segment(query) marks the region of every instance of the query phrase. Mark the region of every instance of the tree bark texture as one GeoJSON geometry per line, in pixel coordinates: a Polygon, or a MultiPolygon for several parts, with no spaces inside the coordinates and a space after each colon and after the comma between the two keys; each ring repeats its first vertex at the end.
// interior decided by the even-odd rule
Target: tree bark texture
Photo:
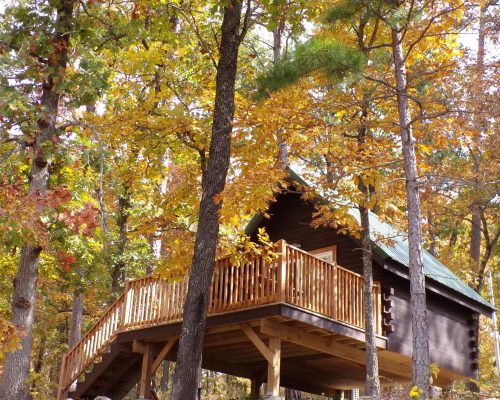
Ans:
{"type": "Polygon", "coordinates": [[[80,341],[82,334],[83,315],[84,307],[84,293],[74,293],[73,296],[72,305],[71,326],[70,335],[68,343],[70,349],[76,345],[80,341]]]}
{"type": "Polygon", "coordinates": [[[242,2],[235,0],[230,0],[224,10],[219,57],[216,76],[216,89],[212,131],[208,163],[202,174],[202,198],[200,204],[199,218],[187,295],[183,311],[183,320],[173,384],[172,400],[195,400],[197,390],[197,371],[201,358],[206,321],[210,283],[213,275],[219,228],[219,219],[222,202],[216,197],[223,192],[230,160],[230,147],[235,105],[234,99],[238,52],[241,39],[240,34],[240,25],[242,2]]]}
{"type": "Polygon", "coordinates": [[[391,28],[392,44],[396,85],[399,120],[404,162],[404,170],[406,178],[407,209],[408,217],[409,266],[411,305],[413,346],[412,361],[413,383],[423,390],[425,396],[429,397],[430,387],[429,339],[426,306],[425,278],[423,265],[421,213],[417,171],[417,163],[415,151],[407,89],[407,74],[399,27],[396,25],[391,28]]]}
{"type": "Polygon", "coordinates": [[[364,311],[365,333],[366,357],[366,362],[365,391],[366,395],[378,398],[380,395],[380,386],[378,360],[376,341],[375,313],[373,295],[373,275],[372,252],[372,246],[370,238],[370,233],[369,210],[363,206],[359,206],[360,217],[362,232],[362,256],[364,284],[364,311]]]}
{"type": "MultiPolygon", "coordinates": [[[[43,198],[48,188],[51,158],[44,148],[47,142],[55,145],[52,140],[56,133],[56,123],[58,112],[60,93],[58,83],[64,74],[66,69],[70,36],[72,29],[74,0],[61,0],[56,7],[57,14],[52,42],[55,49],[53,54],[48,60],[49,74],[41,85],[41,95],[40,99],[41,111],[37,121],[37,127],[36,138],[32,146],[32,157],[29,178],[29,194],[35,197],[43,198]]],[[[14,283],[14,290],[12,302],[12,322],[24,335],[21,341],[22,349],[6,354],[0,388],[0,400],[26,400],[30,398],[29,387],[30,358],[32,347],[32,332],[34,316],[39,259],[42,249],[37,243],[25,243],[22,248],[19,267],[14,283]]]]}
{"type": "MultiPolygon", "coordinates": [[[[364,205],[370,202],[373,193],[375,189],[370,185],[365,183],[363,175],[358,176],[359,183],[358,187],[363,195],[364,204],[360,204],[358,208],[360,215],[360,220],[362,240],[362,255],[364,286],[364,312],[365,334],[366,356],[365,394],[379,399],[380,393],[380,383],[376,342],[375,311],[373,293],[373,274],[372,251],[372,244],[370,236],[370,230],[369,209],[364,205]]],[[[363,97],[363,101],[360,124],[358,131],[358,152],[364,153],[369,128],[368,127],[369,102],[368,95],[365,93],[363,97]]],[[[367,61],[368,59],[368,51],[363,47],[367,61]]]]}

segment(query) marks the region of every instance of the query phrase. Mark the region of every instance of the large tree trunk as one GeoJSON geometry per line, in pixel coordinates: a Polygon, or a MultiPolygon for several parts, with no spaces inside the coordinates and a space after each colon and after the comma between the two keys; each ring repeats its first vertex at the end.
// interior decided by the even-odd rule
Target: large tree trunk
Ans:
{"type": "Polygon", "coordinates": [[[430,378],[429,341],[426,306],[425,278],[423,266],[421,213],[417,171],[417,164],[415,152],[407,90],[407,74],[401,39],[401,33],[397,24],[391,28],[393,54],[400,130],[401,134],[406,182],[408,222],[409,264],[412,324],[413,349],[412,358],[413,383],[423,390],[427,398],[430,392],[430,378]]]}
{"type": "Polygon", "coordinates": [[[34,319],[34,311],[39,258],[41,248],[25,245],[21,251],[21,260],[19,269],[14,282],[14,294],[12,304],[12,322],[24,335],[21,342],[22,348],[14,352],[7,353],[5,361],[0,389],[0,399],[17,399],[24,400],[30,398],[27,382],[29,378],[30,364],[30,358],[32,346],[32,330],[34,319]]]}
{"type": "MultiPolygon", "coordinates": [[[[29,192],[32,196],[43,198],[47,190],[50,170],[50,156],[45,149],[47,143],[55,144],[52,140],[56,133],[56,123],[60,93],[57,83],[65,73],[70,35],[72,29],[74,0],[61,0],[57,5],[57,12],[55,30],[52,40],[54,47],[54,52],[48,59],[48,75],[41,85],[42,91],[40,100],[41,112],[37,122],[36,139],[32,147],[32,158],[30,174],[29,192]]],[[[30,398],[29,387],[30,358],[32,347],[32,332],[36,294],[36,286],[38,274],[39,257],[42,249],[38,244],[30,244],[26,243],[22,248],[19,268],[14,283],[14,290],[12,304],[12,322],[24,335],[21,342],[22,348],[14,352],[8,353],[5,360],[2,378],[0,385],[0,399],[8,399],[24,400],[30,398]]]]}
{"type": "Polygon", "coordinates": [[[238,51],[240,42],[240,23],[242,4],[239,0],[230,0],[224,10],[221,40],[216,78],[216,89],[212,131],[208,164],[202,173],[202,196],[192,264],[187,295],[183,312],[183,320],[173,384],[172,400],[194,400],[197,392],[197,370],[201,359],[208,303],[209,289],[213,273],[218,236],[221,201],[215,197],[224,190],[230,159],[230,146],[235,104],[234,98],[238,51]]]}

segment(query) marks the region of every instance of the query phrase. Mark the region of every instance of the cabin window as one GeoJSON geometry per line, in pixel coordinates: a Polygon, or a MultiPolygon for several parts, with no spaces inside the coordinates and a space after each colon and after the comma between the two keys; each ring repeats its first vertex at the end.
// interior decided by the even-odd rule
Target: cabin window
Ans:
{"type": "Polygon", "coordinates": [[[335,263],[336,261],[336,247],[338,246],[329,246],[327,247],[320,248],[310,251],[311,255],[312,254],[319,258],[320,258],[327,262],[331,263],[335,263]]]}

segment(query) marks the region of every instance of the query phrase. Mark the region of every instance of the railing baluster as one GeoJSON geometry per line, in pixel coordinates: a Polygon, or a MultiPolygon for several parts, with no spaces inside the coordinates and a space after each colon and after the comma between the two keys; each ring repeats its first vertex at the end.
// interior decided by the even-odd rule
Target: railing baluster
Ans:
{"type": "Polygon", "coordinates": [[[244,287],[244,304],[249,304],[250,300],[249,292],[250,272],[250,266],[253,261],[252,259],[249,261],[245,262],[244,267],[244,282],[245,280],[244,287]]]}

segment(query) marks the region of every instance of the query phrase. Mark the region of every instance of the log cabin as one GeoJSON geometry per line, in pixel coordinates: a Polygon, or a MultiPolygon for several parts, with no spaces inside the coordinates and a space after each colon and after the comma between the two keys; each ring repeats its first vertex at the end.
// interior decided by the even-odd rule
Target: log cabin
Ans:
{"type": "MultiPolygon", "coordinates": [[[[304,201],[300,189],[308,184],[290,170],[290,187],[282,190],[265,214],[254,215],[245,231],[255,241],[258,228],[264,228],[276,244],[277,259],[254,256],[236,266],[230,256],[217,259],[211,287],[205,340],[203,346],[202,368],[247,378],[251,381],[251,399],[280,399],[280,386],[334,397],[347,390],[364,386],[365,370],[362,260],[359,239],[330,227],[312,228],[314,201],[304,201]]],[[[77,344],[63,356],[57,399],[91,399],[100,394],[115,400],[122,399],[137,384],[140,398],[155,399],[156,395],[151,386],[151,377],[164,360],[175,361],[188,278],[169,282],[153,276],[127,281],[124,292],[77,344]]],[[[440,370],[433,384],[444,388],[457,380],[473,378],[478,368],[478,344],[474,324],[480,315],[490,316],[493,310],[491,304],[473,290],[428,252],[424,250],[424,261],[431,360],[440,370]]],[[[381,383],[387,386],[411,382],[412,337],[408,261],[408,245],[405,235],[371,214],[370,218],[374,249],[373,257],[375,318],[381,383]],[[391,237],[390,241],[381,241],[379,237],[391,237]]]]}

